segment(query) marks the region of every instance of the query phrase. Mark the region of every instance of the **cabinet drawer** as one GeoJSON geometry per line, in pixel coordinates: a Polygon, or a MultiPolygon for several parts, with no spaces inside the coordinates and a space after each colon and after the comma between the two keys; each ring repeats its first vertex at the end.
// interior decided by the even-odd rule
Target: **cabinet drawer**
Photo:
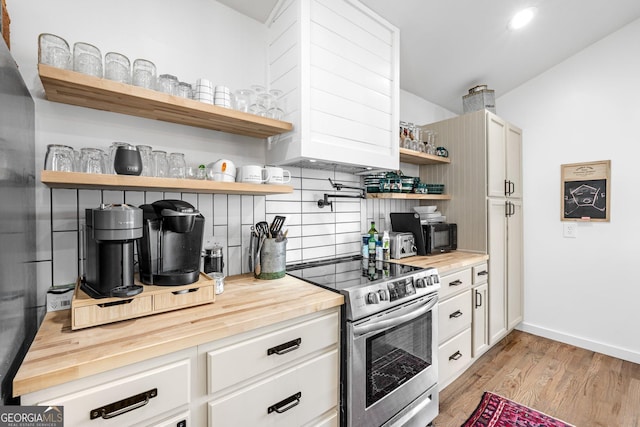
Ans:
{"type": "Polygon", "coordinates": [[[237,392],[228,394],[217,400],[208,403],[208,425],[217,427],[258,426],[271,426],[276,427],[301,426],[338,406],[338,350],[334,349],[315,358],[279,373],[264,381],[257,382],[237,392]]]}
{"type": "Polygon", "coordinates": [[[472,279],[471,274],[471,269],[469,268],[452,274],[446,275],[441,277],[441,288],[439,292],[439,298],[442,300],[450,296],[470,288],[472,279]]]}
{"type": "Polygon", "coordinates": [[[128,299],[124,299],[117,304],[97,304],[78,307],[72,307],[72,328],[77,329],[101,324],[114,322],[152,314],[153,310],[153,296],[152,295],[128,299]]]}
{"type": "MultiPolygon", "coordinates": [[[[36,403],[40,405],[64,405],[64,415],[65,425],[74,426],[114,426],[133,425],[188,404],[190,400],[191,359],[185,359],[136,374],[105,383],[45,401],[36,403]],[[92,413],[99,413],[102,407],[116,403],[134,396],[139,396],[134,400],[126,403],[124,407],[140,407],[108,419],[100,417],[91,420],[92,413]],[[148,403],[143,404],[145,400],[142,394],[149,392],[148,403]]],[[[108,414],[114,414],[116,410],[107,410],[108,414]]]]}
{"type": "Polygon", "coordinates": [[[469,328],[440,346],[438,355],[439,373],[439,383],[446,386],[450,379],[463,370],[469,363],[471,359],[471,328],[469,328]]]}
{"type": "Polygon", "coordinates": [[[329,346],[337,345],[339,338],[339,314],[335,312],[322,317],[316,318],[224,347],[207,352],[207,367],[208,371],[207,380],[208,393],[210,394],[270,370],[281,367],[290,362],[329,346]]]}
{"type": "Polygon", "coordinates": [[[472,267],[473,285],[478,285],[483,283],[487,283],[488,279],[488,275],[489,271],[487,262],[482,264],[478,265],[472,267]]]}
{"type": "Polygon", "coordinates": [[[190,427],[191,425],[190,413],[187,409],[167,418],[165,418],[160,421],[153,422],[147,425],[149,427],[190,427]]]}
{"type": "Polygon", "coordinates": [[[461,294],[440,303],[438,307],[439,315],[439,322],[438,326],[439,336],[439,343],[443,343],[458,333],[467,328],[471,325],[472,317],[472,310],[471,291],[469,290],[461,294]]]}
{"type": "Polygon", "coordinates": [[[174,292],[159,294],[154,296],[154,310],[159,312],[160,311],[172,310],[181,307],[186,307],[215,302],[214,284],[210,286],[203,286],[199,288],[192,288],[183,293],[174,293],[174,292]]]}

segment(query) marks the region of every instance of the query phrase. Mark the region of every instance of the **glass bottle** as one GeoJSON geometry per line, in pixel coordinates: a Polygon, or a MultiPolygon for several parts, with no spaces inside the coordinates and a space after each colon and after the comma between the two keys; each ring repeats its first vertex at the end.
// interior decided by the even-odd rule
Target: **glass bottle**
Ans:
{"type": "Polygon", "coordinates": [[[374,260],[375,256],[376,244],[376,239],[377,231],[375,227],[375,222],[371,221],[371,226],[368,232],[369,236],[368,245],[369,258],[374,260]]]}

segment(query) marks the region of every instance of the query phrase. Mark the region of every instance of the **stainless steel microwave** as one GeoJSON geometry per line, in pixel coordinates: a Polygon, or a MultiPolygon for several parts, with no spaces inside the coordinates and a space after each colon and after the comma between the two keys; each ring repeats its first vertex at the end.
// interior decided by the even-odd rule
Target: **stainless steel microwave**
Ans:
{"type": "Polygon", "coordinates": [[[414,233],[418,255],[428,255],[448,252],[457,249],[457,224],[447,223],[442,223],[422,224],[418,213],[391,213],[390,216],[393,232],[409,232],[414,233]]]}

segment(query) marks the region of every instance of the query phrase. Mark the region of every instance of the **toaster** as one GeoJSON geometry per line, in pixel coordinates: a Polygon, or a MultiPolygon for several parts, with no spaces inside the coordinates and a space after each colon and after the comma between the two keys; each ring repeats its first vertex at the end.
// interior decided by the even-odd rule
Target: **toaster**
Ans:
{"type": "Polygon", "coordinates": [[[390,257],[393,259],[399,259],[417,255],[417,250],[413,233],[409,232],[389,232],[390,240],[390,257]]]}

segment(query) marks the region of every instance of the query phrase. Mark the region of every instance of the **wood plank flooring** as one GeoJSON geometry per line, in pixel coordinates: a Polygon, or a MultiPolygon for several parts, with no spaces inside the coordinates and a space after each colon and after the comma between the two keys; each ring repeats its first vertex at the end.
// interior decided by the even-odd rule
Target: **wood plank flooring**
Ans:
{"type": "Polygon", "coordinates": [[[640,427],[640,365],[523,332],[515,330],[486,353],[470,368],[440,393],[440,415],[433,421],[436,427],[459,427],[475,409],[484,391],[490,391],[580,427],[640,427]]]}

